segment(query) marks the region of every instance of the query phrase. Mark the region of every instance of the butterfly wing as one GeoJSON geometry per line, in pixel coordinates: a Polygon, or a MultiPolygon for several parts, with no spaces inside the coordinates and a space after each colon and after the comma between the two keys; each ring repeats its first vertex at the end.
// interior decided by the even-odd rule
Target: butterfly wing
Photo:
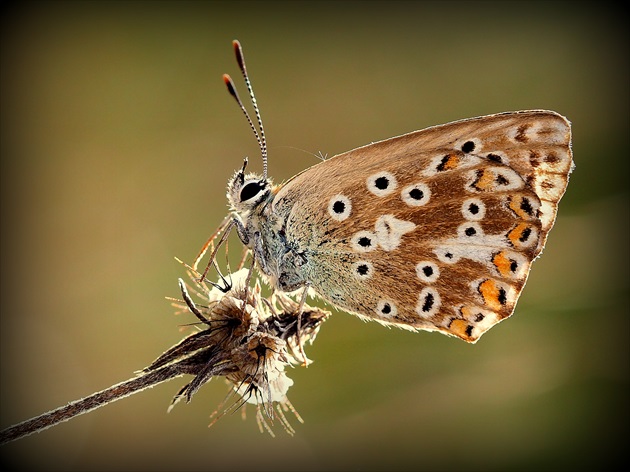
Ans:
{"type": "Polygon", "coordinates": [[[280,188],[274,199],[272,212],[286,216],[287,240],[304,253],[306,262],[300,269],[302,275],[319,295],[338,307],[363,317],[412,329],[438,330],[472,342],[497,323],[511,315],[528,276],[531,262],[541,251],[555,219],[558,202],[564,193],[572,167],[570,124],[562,116],[550,111],[529,111],[493,115],[441,125],[368,145],[331,158],[300,173],[280,188]]]}

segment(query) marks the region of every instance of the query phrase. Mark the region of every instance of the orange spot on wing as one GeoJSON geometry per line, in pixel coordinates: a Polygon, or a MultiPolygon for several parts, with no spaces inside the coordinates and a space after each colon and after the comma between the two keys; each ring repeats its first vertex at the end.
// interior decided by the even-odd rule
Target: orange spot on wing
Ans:
{"type": "Polygon", "coordinates": [[[517,246],[522,243],[521,239],[525,230],[529,229],[529,225],[525,223],[520,223],[507,234],[508,238],[512,244],[512,245],[517,246]]]}
{"type": "Polygon", "coordinates": [[[460,161],[460,159],[458,155],[454,154],[450,154],[448,157],[447,161],[445,162],[443,166],[444,170],[451,170],[456,168],[460,161]]]}
{"type": "Polygon", "coordinates": [[[485,303],[492,309],[497,311],[501,309],[502,305],[499,300],[500,292],[500,288],[495,281],[488,279],[479,285],[478,289],[483,298],[485,303]]]}
{"type": "Polygon", "coordinates": [[[512,265],[513,261],[508,257],[504,251],[503,251],[494,255],[492,262],[495,266],[501,275],[505,277],[513,276],[512,265]]]}
{"type": "Polygon", "coordinates": [[[455,319],[451,321],[448,330],[453,334],[465,340],[469,340],[472,339],[472,326],[466,320],[462,319],[455,319]]]}
{"type": "MultiPolygon", "coordinates": [[[[534,210],[532,208],[529,214],[527,210],[528,206],[523,206],[524,201],[525,201],[523,196],[518,195],[511,198],[509,204],[509,208],[519,217],[525,219],[532,219],[534,216],[530,213],[534,210]]],[[[531,203],[529,207],[531,209],[531,203]]]]}
{"type": "Polygon", "coordinates": [[[482,190],[486,190],[494,188],[494,183],[495,175],[491,171],[486,169],[481,172],[476,181],[474,185],[477,189],[482,190]]]}

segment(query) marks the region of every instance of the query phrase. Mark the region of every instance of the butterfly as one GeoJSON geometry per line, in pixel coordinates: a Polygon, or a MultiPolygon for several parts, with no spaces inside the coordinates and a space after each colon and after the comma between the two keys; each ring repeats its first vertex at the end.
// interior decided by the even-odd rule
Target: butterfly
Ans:
{"type": "Polygon", "coordinates": [[[309,289],[334,306],[362,318],[407,329],[437,331],[473,342],[494,325],[511,315],[526,282],[533,260],[540,254],[556,217],[558,204],[566,189],[573,165],[570,122],[558,113],[544,110],[508,112],[457,121],[376,142],[327,159],[275,186],[267,174],[267,147],[262,122],[239,42],[232,44],[256,114],[257,129],[237,93],[232,79],[224,74],[224,81],[245,115],[260,145],[264,174],[246,173],[247,159],[228,183],[227,197],[232,212],[220,230],[235,228],[242,243],[251,251],[255,264],[276,291],[289,292],[303,289],[303,302],[309,289]]]}

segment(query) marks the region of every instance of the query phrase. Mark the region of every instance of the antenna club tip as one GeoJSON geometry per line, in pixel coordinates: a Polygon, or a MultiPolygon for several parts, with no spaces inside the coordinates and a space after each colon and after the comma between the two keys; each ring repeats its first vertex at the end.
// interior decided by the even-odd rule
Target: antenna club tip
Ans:
{"type": "Polygon", "coordinates": [[[224,82],[227,87],[228,91],[237,101],[238,102],[240,102],[240,100],[237,93],[233,82],[231,78],[228,74],[223,74],[222,78],[224,82]]]}
{"type": "MultiPolygon", "coordinates": [[[[242,47],[239,41],[237,40],[233,40],[232,45],[233,43],[233,46],[236,56],[240,58],[241,57],[243,56],[242,47]]],[[[239,63],[242,62],[242,61],[243,60],[239,59],[239,63]]]]}
{"type": "Polygon", "coordinates": [[[239,66],[244,73],[245,73],[245,67],[243,51],[240,42],[237,40],[233,40],[232,45],[233,43],[234,50],[239,66]]]}

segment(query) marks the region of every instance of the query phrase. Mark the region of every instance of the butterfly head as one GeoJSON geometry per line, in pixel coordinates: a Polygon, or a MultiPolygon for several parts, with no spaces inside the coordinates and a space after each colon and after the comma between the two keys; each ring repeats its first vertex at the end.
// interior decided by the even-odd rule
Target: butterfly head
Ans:
{"type": "Polygon", "coordinates": [[[251,212],[262,203],[267,200],[271,193],[272,187],[271,181],[267,178],[261,175],[253,173],[245,174],[245,168],[247,164],[247,158],[242,168],[236,172],[228,184],[227,195],[228,201],[232,210],[242,215],[251,212]]]}

